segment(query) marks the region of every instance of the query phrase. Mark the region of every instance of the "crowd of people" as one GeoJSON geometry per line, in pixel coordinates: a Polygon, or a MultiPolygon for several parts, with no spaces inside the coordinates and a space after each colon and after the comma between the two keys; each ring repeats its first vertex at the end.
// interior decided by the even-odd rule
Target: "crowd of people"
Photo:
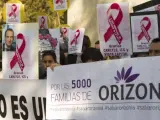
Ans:
{"type": "MultiPolygon", "coordinates": [[[[91,42],[89,37],[85,35],[83,40],[82,53],[83,54],[67,54],[67,45],[69,44],[65,44],[61,45],[60,50],[61,50],[60,55],[60,63],[57,62],[56,56],[55,52],[51,50],[47,51],[43,51],[42,60],[42,65],[39,69],[39,79],[46,79],[47,75],[47,67],[50,67],[53,71],[54,67],[61,65],[67,65],[71,64],[84,63],[100,61],[105,60],[108,58],[111,60],[116,59],[120,59],[120,56],[109,56],[106,58],[103,57],[100,51],[100,46],[99,41],[96,41],[95,43],[95,47],[91,47],[91,42]]],[[[150,45],[149,51],[148,52],[138,53],[133,53],[131,57],[131,58],[138,57],[158,56],[160,56],[160,38],[156,38],[154,39],[153,39],[150,45]]]]}

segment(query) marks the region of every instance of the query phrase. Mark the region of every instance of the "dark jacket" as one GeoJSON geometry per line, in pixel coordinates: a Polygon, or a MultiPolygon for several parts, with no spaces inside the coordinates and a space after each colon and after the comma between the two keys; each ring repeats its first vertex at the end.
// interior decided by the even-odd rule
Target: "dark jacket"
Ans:
{"type": "Polygon", "coordinates": [[[12,46],[11,47],[10,49],[5,49],[5,44],[3,44],[3,51],[16,51],[16,48],[12,46]]]}

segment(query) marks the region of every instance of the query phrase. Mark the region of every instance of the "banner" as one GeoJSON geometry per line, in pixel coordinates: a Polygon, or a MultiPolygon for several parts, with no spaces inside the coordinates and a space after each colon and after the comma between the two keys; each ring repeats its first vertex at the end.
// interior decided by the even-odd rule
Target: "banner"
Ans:
{"type": "Polygon", "coordinates": [[[92,63],[72,65],[68,66],[56,67],[53,71],[48,68],[47,89],[47,119],[64,119],[87,120],[158,120],[160,116],[159,111],[160,113],[160,80],[159,82],[160,67],[159,65],[160,57],[149,57],[147,58],[143,58],[127,59],[97,62],[92,63]]]}
{"type": "Polygon", "coordinates": [[[159,12],[157,11],[154,11],[150,12],[145,12],[131,13],[131,26],[132,36],[133,52],[148,52],[149,50],[150,43],[151,43],[153,39],[158,38],[160,33],[159,26],[159,12]]]}
{"type": "Polygon", "coordinates": [[[45,99],[46,91],[46,81],[35,80],[31,81],[25,80],[13,80],[15,81],[7,80],[0,80],[0,105],[1,103],[0,110],[0,120],[47,120],[45,119],[46,105],[46,97],[45,99]]]}
{"type": "Polygon", "coordinates": [[[47,19],[48,21],[47,16],[38,16],[39,29],[48,29],[48,24],[47,19]]]}
{"type": "Polygon", "coordinates": [[[42,59],[41,56],[43,51],[50,50],[56,51],[55,52],[57,58],[58,64],[60,61],[60,50],[59,45],[60,33],[60,29],[40,29],[39,32],[39,50],[40,54],[39,58],[42,59]]]}
{"type": "Polygon", "coordinates": [[[6,3],[6,23],[21,23],[21,4],[19,3],[6,3]]]}
{"type": "Polygon", "coordinates": [[[79,28],[81,29],[73,30],[70,29],[69,34],[68,50],[68,52],[69,54],[80,53],[82,52],[83,39],[84,37],[85,29],[83,28],[79,28]]]}
{"type": "Polygon", "coordinates": [[[2,36],[3,34],[2,44],[3,44],[2,48],[3,48],[2,58],[3,66],[2,64],[3,78],[6,79],[38,79],[38,24],[36,23],[29,23],[25,24],[7,24],[3,26],[3,31],[2,36]]]}
{"type": "Polygon", "coordinates": [[[102,53],[104,57],[111,56],[129,56],[132,54],[131,43],[130,23],[129,20],[129,4],[127,3],[113,3],[111,4],[98,4],[97,7],[97,12],[98,28],[100,43],[101,53],[102,53]]]}

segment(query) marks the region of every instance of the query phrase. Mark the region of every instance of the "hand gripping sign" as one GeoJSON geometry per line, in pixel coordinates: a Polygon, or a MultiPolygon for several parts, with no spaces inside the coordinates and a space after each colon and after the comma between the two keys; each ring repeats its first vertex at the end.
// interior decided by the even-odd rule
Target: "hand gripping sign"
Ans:
{"type": "Polygon", "coordinates": [[[11,12],[9,13],[9,17],[14,16],[15,19],[16,17],[17,5],[15,4],[14,3],[11,7],[11,12]]]}
{"type": "Polygon", "coordinates": [[[16,51],[15,54],[10,63],[10,68],[13,69],[16,64],[17,62],[20,68],[22,72],[23,70],[25,66],[25,65],[22,58],[22,54],[24,50],[26,45],[26,41],[23,35],[24,34],[19,33],[17,36],[17,39],[22,40],[22,43],[19,49],[17,45],[16,47],[16,51]]]}
{"type": "Polygon", "coordinates": [[[46,21],[44,17],[42,16],[40,20],[41,20],[40,23],[40,29],[46,28],[45,27],[45,21],[46,21]]]}
{"type": "Polygon", "coordinates": [[[108,22],[110,26],[107,30],[107,31],[104,35],[104,39],[106,43],[110,38],[113,34],[120,45],[121,43],[123,39],[123,38],[118,28],[118,27],[120,24],[123,18],[123,14],[121,9],[119,5],[120,4],[114,3],[113,3],[108,10],[106,14],[107,14],[108,18],[108,22]],[[114,19],[112,15],[113,14],[109,14],[111,10],[117,10],[118,12],[118,14],[116,18],[114,19]]]}
{"type": "Polygon", "coordinates": [[[138,37],[139,42],[140,41],[140,39],[141,41],[144,36],[148,42],[149,42],[151,38],[148,32],[148,31],[151,27],[151,22],[149,18],[148,17],[144,17],[141,21],[140,23],[141,25],[141,30],[142,30],[138,37]],[[149,22],[148,23],[145,27],[144,22],[145,21],[149,22]]]}
{"type": "Polygon", "coordinates": [[[80,30],[78,29],[75,33],[74,38],[71,42],[71,45],[75,44],[75,46],[78,42],[78,39],[80,35],[80,30]]]}

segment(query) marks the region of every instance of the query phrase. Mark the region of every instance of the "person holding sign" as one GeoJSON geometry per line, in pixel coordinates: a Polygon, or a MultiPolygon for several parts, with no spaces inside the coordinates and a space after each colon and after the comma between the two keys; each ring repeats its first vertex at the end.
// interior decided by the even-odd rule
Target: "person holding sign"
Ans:
{"type": "Polygon", "coordinates": [[[53,70],[55,69],[53,68],[60,65],[56,63],[58,62],[57,61],[55,52],[51,50],[47,50],[49,51],[43,51],[42,58],[43,65],[45,69],[45,71],[43,74],[41,70],[40,72],[39,76],[40,74],[39,78],[42,79],[46,79],[47,75],[47,68],[49,67],[53,70]]]}
{"type": "Polygon", "coordinates": [[[5,33],[5,43],[3,45],[3,51],[15,51],[16,49],[13,45],[14,35],[14,31],[10,28],[6,30],[5,33]]]}
{"type": "Polygon", "coordinates": [[[149,54],[149,56],[160,56],[160,38],[156,38],[154,39],[153,39],[150,45],[149,54]]]}

